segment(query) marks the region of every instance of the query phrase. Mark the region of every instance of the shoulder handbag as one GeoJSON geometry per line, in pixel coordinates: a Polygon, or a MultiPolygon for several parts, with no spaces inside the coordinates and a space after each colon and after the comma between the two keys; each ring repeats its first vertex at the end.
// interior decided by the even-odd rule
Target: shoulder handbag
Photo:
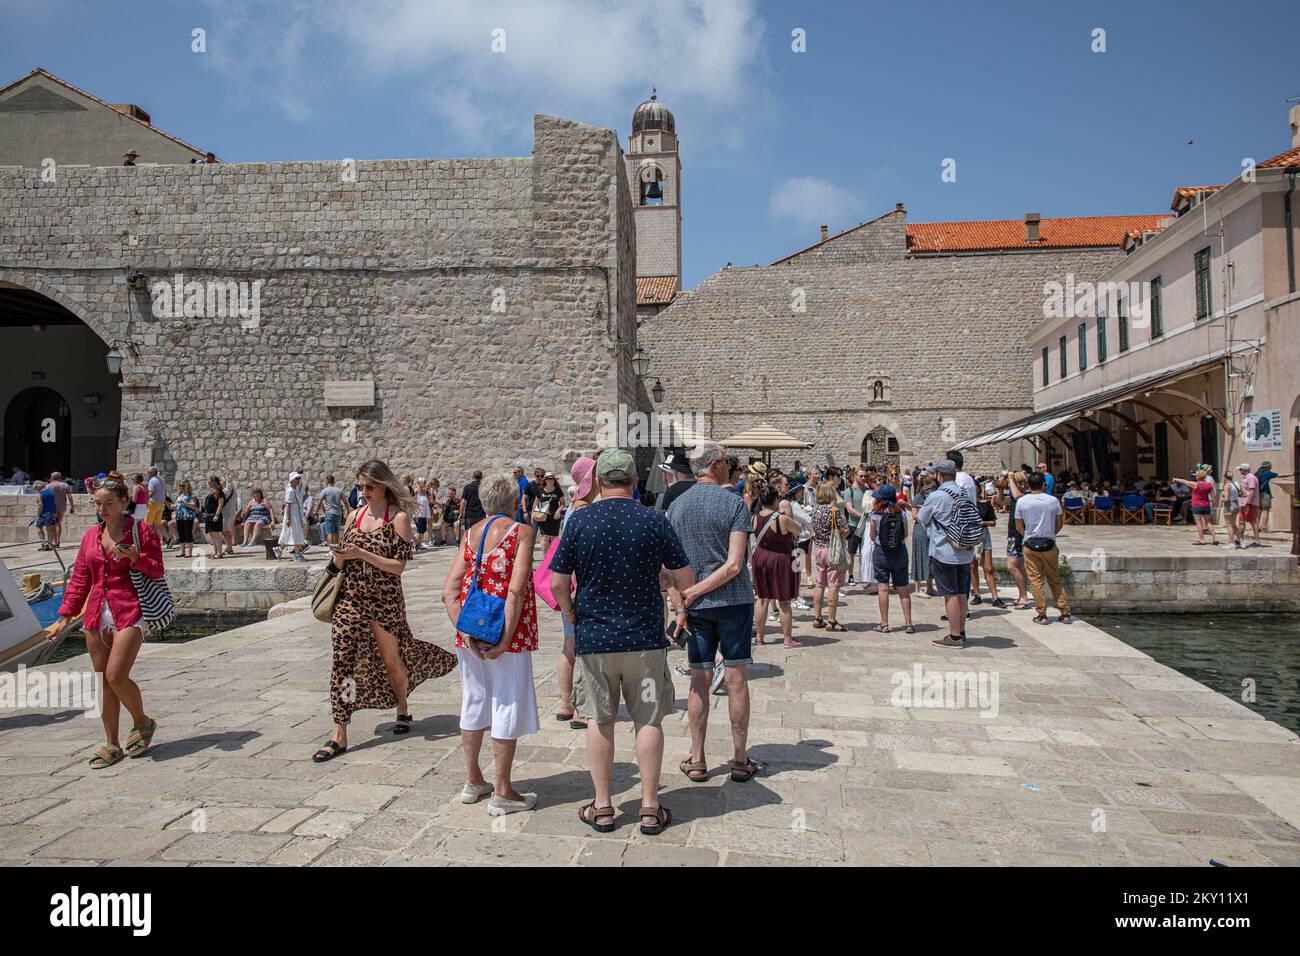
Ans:
{"type": "Polygon", "coordinates": [[[496,515],[490,519],[482,534],[475,560],[473,577],[470,590],[462,606],[456,622],[456,630],[461,634],[491,645],[497,645],[502,640],[505,621],[505,599],[478,589],[477,584],[485,541],[492,524],[505,515],[496,515]]]}
{"type": "Polygon", "coordinates": [[[324,572],[318,580],[311,599],[311,612],[316,619],[325,622],[331,622],[340,593],[345,569],[336,568],[332,560],[327,562],[324,572]]]}
{"type": "Polygon", "coordinates": [[[852,559],[846,539],[839,533],[838,514],[839,510],[837,506],[832,505],[832,516],[830,540],[827,558],[827,568],[834,571],[845,572],[849,570],[852,564],[852,559]]]}
{"type": "MultiPolygon", "coordinates": [[[[142,612],[142,619],[148,623],[151,631],[158,631],[164,629],[172,623],[176,610],[175,605],[164,577],[151,578],[139,571],[133,569],[129,572],[142,612]]],[[[135,548],[138,554],[141,548],[139,530],[139,521],[132,519],[132,534],[135,548]]]]}

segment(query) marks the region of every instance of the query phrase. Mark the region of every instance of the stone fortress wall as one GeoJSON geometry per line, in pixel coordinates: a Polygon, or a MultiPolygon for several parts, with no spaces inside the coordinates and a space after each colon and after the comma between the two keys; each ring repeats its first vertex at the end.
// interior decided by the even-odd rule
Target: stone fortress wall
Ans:
{"type": "MultiPolygon", "coordinates": [[[[641,326],[640,339],[667,394],[664,405],[674,410],[714,412],[709,434],[720,438],[765,422],[817,446],[808,452],[777,452],[775,461],[858,463],[864,437],[882,425],[898,439],[902,466],[926,465],[962,439],[1032,411],[1031,362],[1024,335],[1042,319],[1043,284],[1071,272],[1082,278],[1096,275],[1123,253],[1118,250],[1041,250],[1025,253],[905,257],[904,217],[893,212],[848,234],[773,265],[722,269],[641,326]],[[871,385],[881,378],[886,398],[877,402],[871,385]]],[[[967,461],[972,470],[1001,468],[998,446],[968,452],[967,461]]]]}
{"type": "Polygon", "coordinates": [[[532,157],[118,167],[61,168],[54,182],[42,181],[39,169],[0,168],[0,279],[40,292],[68,308],[106,342],[124,352],[119,464],[128,471],[157,464],[168,478],[233,475],[244,491],[257,482],[277,491],[290,469],[302,468],[317,488],[325,471],[341,475],[371,455],[386,458],[398,473],[443,476],[444,484],[465,481],[473,468],[500,469],[519,461],[556,467],[593,448],[598,414],[641,397],[629,363],[635,348],[635,232],[622,152],[615,132],[537,115],[532,157]],[[260,282],[258,315],[155,317],[149,289],[128,287],[128,273],[143,273],[152,285],[183,273],[186,281],[260,282]],[[325,383],[374,379],[374,405],[326,406],[325,383]]]}

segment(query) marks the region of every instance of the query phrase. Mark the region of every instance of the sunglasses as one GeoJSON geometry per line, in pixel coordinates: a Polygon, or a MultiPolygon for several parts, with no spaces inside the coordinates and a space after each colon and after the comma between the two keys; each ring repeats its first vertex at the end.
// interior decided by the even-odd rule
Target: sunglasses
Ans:
{"type": "Polygon", "coordinates": [[[374,490],[379,487],[378,485],[365,483],[358,483],[357,487],[364,492],[368,492],[374,490]]]}
{"type": "Polygon", "coordinates": [[[93,486],[97,489],[102,488],[110,490],[113,490],[119,487],[119,482],[112,479],[101,479],[93,486]]]}

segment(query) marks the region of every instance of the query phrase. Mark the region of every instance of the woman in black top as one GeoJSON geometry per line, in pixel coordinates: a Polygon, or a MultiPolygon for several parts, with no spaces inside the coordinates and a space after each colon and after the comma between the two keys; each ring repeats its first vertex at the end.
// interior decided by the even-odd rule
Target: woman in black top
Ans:
{"type": "MultiPolygon", "coordinates": [[[[983,567],[985,582],[991,596],[992,607],[1005,608],[1006,604],[999,596],[997,591],[993,564],[992,543],[992,529],[996,526],[997,514],[993,504],[988,495],[986,483],[981,482],[979,487],[977,509],[981,522],[984,527],[982,540],[976,547],[975,563],[983,567]]],[[[972,604],[979,604],[983,601],[979,594],[978,575],[978,568],[972,568],[972,604]]]]}
{"type": "Polygon", "coordinates": [[[559,487],[555,474],[547,472],[544,477],[541,487],[534,502],[532,516],[541,537],[541,553],[545,554],[552,539],[559,535],[562,516],[565,509],[565,495],[559,487]]]}
{"type": "Polygon", "coordinates": [[[213,559],[220,559],[223,555],[223,510],[227,500],[220,477],[213,476],[208,479],[209,493],[204,500],[204,529],[213,547],[213,559]]]}

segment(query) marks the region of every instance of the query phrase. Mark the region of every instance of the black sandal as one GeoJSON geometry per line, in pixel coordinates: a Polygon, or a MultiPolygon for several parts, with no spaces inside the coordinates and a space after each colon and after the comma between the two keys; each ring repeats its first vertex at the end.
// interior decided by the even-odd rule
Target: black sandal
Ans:
{"type": "Polygon", "coordinates": [[[613,832],[615,828],[614,820],[615,812],[612,806],[602,807],[597,807],[594,800],[579,809],[578,814],[581,820],[595,831],[603,833],[613,832]],[[596,821],[607,816],[611,821],[605,825],[596,821]]]}
{"type": "Polygon", "coordinates": [[[640,832],[645,835],[658,835],[671,824],[672,816],[671,811],[666,807],[662,805],[656,808],[640,807],[639,814],[642,820],[646,817],[653,817],[657,822],[648,826],[644,821],[640,825],[640,832]]]}
{"type": "Polygon", "coordinates": [[[328,761],[345,752],[348,748],[345,746],[341,746],[331,738],[323,748],[317,751],[312,757],[313,762],[322,763],[328,761]]]}
{"type": "Polygon", "coordinates": [[[409,733],[413,720],[413,716],[408,714],[398,714],[396,718],[396,723],[391,732],[395,735],[400,735],[409,733]]]}

